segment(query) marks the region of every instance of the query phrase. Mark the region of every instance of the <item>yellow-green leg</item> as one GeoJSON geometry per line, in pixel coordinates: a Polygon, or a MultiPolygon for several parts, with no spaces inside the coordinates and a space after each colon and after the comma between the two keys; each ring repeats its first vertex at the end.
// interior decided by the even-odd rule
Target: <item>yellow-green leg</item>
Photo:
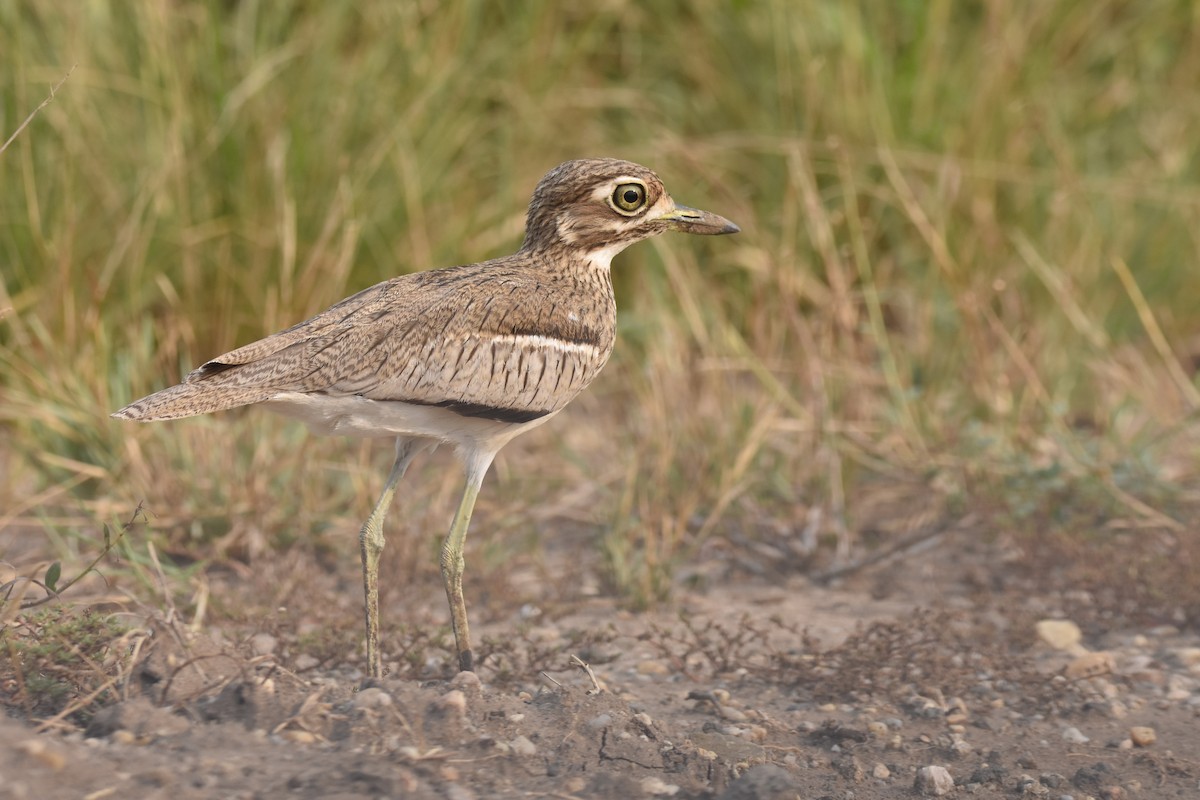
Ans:
{"type": "Polygon", "coordinates": [[[396,448],[396,458],[382,493],[360,532],[361,555],[363,567],[368,667],[370,678],[382,678],[382,660],[379,643],[378,572],[380,556],[385,545],[383,525],[386,512],[393,498],[396,487],[415,455],[422,449],[414,440],[399,439],[396,448]]]}
{"type": "Polygon", "coordinates": [[[495,452],[478,452],[468,455],[466,488],[441,552],[441,569],[451,613],[452,626],[455,637],[460,671],[473,671],[474,661],[470,640],[468,620],[462,582],[465,563],[463,553],[466,535],[475,503],[484,477],[494,457],[495,452]]]}

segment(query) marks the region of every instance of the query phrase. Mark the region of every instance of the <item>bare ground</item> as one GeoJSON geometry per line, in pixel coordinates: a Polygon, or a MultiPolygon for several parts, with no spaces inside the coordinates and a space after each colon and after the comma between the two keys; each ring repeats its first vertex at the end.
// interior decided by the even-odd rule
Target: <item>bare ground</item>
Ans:
{"type": "MultiPolygon", "coordinates": [[[[912,797],[1187,798],[1200,796],[1200,638],[1188,620],[1149,619],[1045,569],[1031,571],[1014,543],[969,522],[823,586],[799,574],[804,567],[768,553],[756,561],[730,559],[733,543],[716,547],[670,607],[636,614],[623,609],[562,562],[467,586],[484,660],[478,675],[452,675],[441,594],[435,582],[386,595],[388,678],[374,686],[363,683],[356,575],[348,558],[323,566],[309,553],[286,554],[252,571],[211,570],[205,595],[221,601],[220,621],[189,626],[169,607],[122,613],[135,625],[105,652],[112,685],[98,686],[97,703],[53,708],[35,706],[29,677],[53,668],[18,659],[11,645],[3,690],[10,717],[0,719],[0,797],[274,798],[519,798],[891,798],[912,797]],[[544,579],[557,571],[571,576],[559,585],[544,579]]],[[[9,642],[46,633],[13,622],[9,642]]]]}

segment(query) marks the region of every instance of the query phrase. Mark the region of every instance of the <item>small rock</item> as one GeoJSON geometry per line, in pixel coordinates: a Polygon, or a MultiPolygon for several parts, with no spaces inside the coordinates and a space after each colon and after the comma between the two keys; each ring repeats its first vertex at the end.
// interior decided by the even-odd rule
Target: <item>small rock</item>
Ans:
{"type": "Polygon", "coordinates": [[[1111,780],[1112,770],[1105,762],[1098,762],[1092,765],[1080,767],[1072,778],[1072,784],[1078,789],[1091,791],[1098,790],[1104,780],[1111,780]]]}
{"type": "Polygon", "coordinates": [[[1148,747],[1154,744],[1157,738],[1155,729],[1150,727],[1142,726],[1132,726],[1129,731],[1129,736],[1133,744],[1138,747],[1148,747]]]}
{"type": "Polygon", "coordinates": [[[1173,674],[1168,677],[1166,689],[1166,699],[1173,701],[1178,701],[1187,700],[1192,694],[1196,686],[1196,681],[1187,675],[1173,674]]]}
{"type": "Polygon", "coordinates": [[[454,715],[465,715],[467,704],[466,698],[464,692],[458,689],[454,689],[439,697],[435,703],[435,707],[439,710],[454,715]]]}
{"type": "Polygon", "coordinates": [[[1062,734],[1062,738],[1069,743],[1074,744],[1085,744],[1091,740],[1081,732],[1078,728],[1072,726],[1063,729],[1062,734]]]}
{"type": "Polygon", "coordinates": [[[791,800],[798,796],[798,787],[790,773],[778,766],[762,764],[750,768],[727,786],[724,792],[717,796],[717,800],[791,800]]]}
{"type": "Polygon", "coordinates": [[[1081,645],[1082,633],[1078,625],[1069,620],[1046,619],[1036,623],[1036,631],[1039,638],[1051,647],[1057,650],[1078,653],[1083,652],[1081,645]]]}
{"type": "Polygon", "coordinates": [[[972,752],[974,748],[959,734],[955,733],[953,735],[948,749],[955,755],[959,757],[966,755],[972,752]]]}
{"type": "Polygon", "coordinates": [[[834,759],[831,765],[843,778],[853,783],[860,783],[864,780],[865,774],[860,762],[854,755],[845,755],[834,759]]]}
{"type": "Polygon", "coordinates": [[[44,739],[31,739],[16,745],[15,749],[30,757],[42,765],[54,771],[60,770],[66,766],[67,760],[65,755],[58,749],[50,746],[44,739]]]}
{"type": "Polygon", "coordinates": [[[463,671],[459,673],[450,681],[449,686],[453,689],[458,690],[466,695],[477,696],[481,695],[482,691],[482,685],[478,675],[474,672],[463,671]]]}
{"type": "Polygon", "coordinates": [[[934,765],[919,768],[914,781],[914,790],[924,796],[944,796],[950,794],[954,788],[954,779],[945,767],[934,765]]]}
{"type": "Polygon", "coordinates": [[[264,656],[272,653],[278,648],[278,641],[276,637],[268,633],[258,633],[251,637],[250,642],[250,648],[254,655],[259,656],[264,656]]]}
{"type": "Polygon", "coordinates": [[[878,721],[867,722],[867,729],[873,738],[882,738],[888,734],[888,728],[885,723],[878,721]]]}
{"type": "Polygon", "coordinates": [[[878,763],[873,767],[872,776],[877,779],[884,780],[889,778],[891,774],[890,770],[884,763],[878,763]]]}
{"type": "Polygon", "coordinates": [[[1094,652],[1081,655],[1072,660],[1065,668],[1064,674],[1068,679],[1075,680],[1102,675],[1111,674],[1114,670],[1114,660],[1112,654],[1105,652],[1094,652]]]}
{"type": "Polygon", "coordinates": [[[1053,773],[1045,772],[1039,775],[1039,782],[1051,789],[1057,789],[1066,785],[1067,779],[1062,775],[1058,773],[1053,773]]]}
{"type": "Polygon", "coordinates": [[[314,744],[317,740],[317,736],[313,733],[309,731],[300,729],[289,729],[280,732],[279,736],[286,741],[293,742],[299,744],[314,744]]]}
{"type": "Polygon", "coordinates": [[[1184,647],[1175,651],[1175,657],[1179,664],[1186,668],[1200,667],[1200,647],[1184,647]]]}
{"type": "Polygon", "coordinates": [[[371,709],[376,710],[392,706],[393,704],[393,699],[390,694],[379,688],[375,687],[372,687],[361,690],[353,699],[353,708],[361,710],[371,709]]]}
{"type": "Polygon", "coordinates": [[[1029,775],[1021,775],[1017,782],[1017,789],[1019,794],[1023,796],[1034,797],[1044,797],[1049,795],[1049,789],[1043,785],[1036,779],[1029,775]]]}
{"type": "Polygon", "coordinates": [[[321,663],[319,659],[309,654],[305,653],[297,656],[294,660],[292,665],[294,672],[304,672],[318,667],[321,663]]]}
{"type": "Polygon", "coordinates": [[[532,756],[536,754],[537,748],[528,738],[523,735],[519,735],[508,743],[513,753],[520,756],[532,756]]]}
{"type": "Polygon", "coordinates": [[[138,737],[131,731],[123,729],[112,731],[110,737],[113,742],[124,745],[132,745],[137,743],[138,737]]]}
{"type": "Polygon", "coordinates": [[[662,779],[655,776],[651,776],[643,779],[641,783],[642,792],[654,796],[672,796],[679,792],[680,786],[666,783],[662,779]]]}
{"type": "Polygon", "coordinates": [[[743,722],[748,719],[747,715],[738,709],[721,704],[718,708],[719,715],[726,720],[733,722],[743,722]]]}

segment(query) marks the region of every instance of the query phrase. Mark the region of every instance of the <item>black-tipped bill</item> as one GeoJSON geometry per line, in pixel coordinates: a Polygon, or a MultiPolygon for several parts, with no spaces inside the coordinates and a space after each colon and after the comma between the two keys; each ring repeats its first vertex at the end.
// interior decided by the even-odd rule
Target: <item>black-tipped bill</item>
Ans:
{"type": "Polygon", "coordinates": [[[671,230],[688,233],[706,235],[716,235],[737,233],[741,230],[737,225],[725,218],[710,212],[684,206],[676,206],[673,210],[659,217],[659,221],[666,222],[671,230]]]}

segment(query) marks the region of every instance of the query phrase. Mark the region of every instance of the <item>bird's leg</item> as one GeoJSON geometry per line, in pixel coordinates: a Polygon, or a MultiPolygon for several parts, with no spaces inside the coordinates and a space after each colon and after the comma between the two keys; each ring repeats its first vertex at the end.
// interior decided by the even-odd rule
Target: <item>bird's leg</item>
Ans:
{"type": "Polygon", "coordinates": [[[371,678],[382,678],[382,660],[379,644],[378,573],[380,556],[385,544],[383,525],[387,509],[391,502],[397,485],[413,458],[420,449],[412,439],[397,439],[396,458],[384,488],[373,510],[361,529],[360,538],[364,585],[368,671],[371,678]]]}
{"type": "Polygon", "coordinates": [[[470,640],[467,611],[463,593],[464,550],[465,540],[473,509],[484,477],[494,457],[495,452],[475,452],[468,457],[466,488],[441,552],[441,569],[451,613],[453,631],[455,636],[459,671],[473,671],[473,656],[470,640]]]}

